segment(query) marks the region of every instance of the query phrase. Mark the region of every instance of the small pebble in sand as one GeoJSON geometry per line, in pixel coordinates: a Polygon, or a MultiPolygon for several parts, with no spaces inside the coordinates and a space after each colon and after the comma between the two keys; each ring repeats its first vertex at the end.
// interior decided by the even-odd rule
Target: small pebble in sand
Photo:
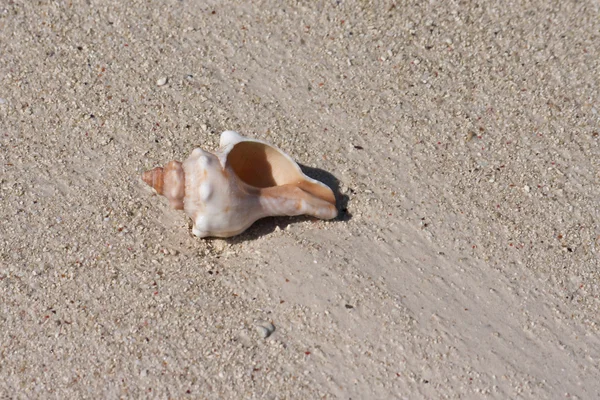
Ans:
{"type": "Polygon", "coordinates": [[[163,86],[167,83],[168,79],[167,77],[160,77],[156,82],[157,86],[163,86]]]}
{"type": "Polygon", "coordinates": [[[275,326],[271,323],[266,321],[260,321],[255,324],[255,328],[256,330],[262,338],[266,338],[270,336],[275,330],[275,326]]]}

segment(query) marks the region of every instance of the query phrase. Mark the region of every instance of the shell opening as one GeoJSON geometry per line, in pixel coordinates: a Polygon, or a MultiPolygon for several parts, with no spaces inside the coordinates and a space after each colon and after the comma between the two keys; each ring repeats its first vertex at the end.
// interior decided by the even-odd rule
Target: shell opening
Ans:
{"type": "Polygon", "coordinates": [[[318,182],[306,178],[297,164],[276,148],[260,142],[248,141],[243,141],[234,145],[227,157],[227,161],[237,176],[246,184],[259,188],[266,188],[291,184],[314,196],[333,204],[335,204],[335,197],[330,188],[318,182]]]}
{"type": "Polygon", "coordinates": [[[293,183],[297,183],[302,178],[294,164],[275,148],[259,142],[243,141],[235,145],[228,154],[228,161],[237,176],[244,182],[254,187],[263,188],[293,183]]]}

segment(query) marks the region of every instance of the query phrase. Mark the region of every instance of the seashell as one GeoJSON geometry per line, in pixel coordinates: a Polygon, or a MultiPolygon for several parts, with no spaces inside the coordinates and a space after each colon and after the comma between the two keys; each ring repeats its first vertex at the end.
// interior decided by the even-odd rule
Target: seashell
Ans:
{"type": "Polygon", "coordinates": [[[306,214],[323,219],[331,219],[337,216],[334,193],[328,186],[305,175],[295,161],[282,151],[263,141],[246,138],[233,131],[224,131],[220,138],[220,149],[215,155],[198,148],[194,149],[188,159],[183,162],[171,161],[164,167],[158,167],[143,173],[142,179],[160,194],[166,197],[173,208],[183,210],[193,221],[193,234],[199,237],[228,237],[236,235],[244,231],[258,219],[270,216],[294,216],[306,214]]]}

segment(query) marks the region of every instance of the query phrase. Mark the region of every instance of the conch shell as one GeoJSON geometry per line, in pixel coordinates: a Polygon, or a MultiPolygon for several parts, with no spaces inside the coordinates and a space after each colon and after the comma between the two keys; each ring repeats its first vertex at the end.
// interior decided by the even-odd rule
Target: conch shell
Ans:
{"type": "Polygon", "coordinates": [[[189,158],[183,162],[171,161],[164,167],[158,167],[143,173],[142,179],[160,194],[166,197],[173,208],[183,210],[193,221],[193,234],[199,237],[228,237],[236,235],[244,231],[258,219],[269,216],[294,216],[306,214],[323,219],[331,219],[337,216],[336,200],[333,191],[326,185],[305,175],[297,164],[286,154],[269,144],[259,140],[245,138],[233,131],[224,131],[220,138],[220,150],[216,155],[198,148],[194,149],[189,158]]]}

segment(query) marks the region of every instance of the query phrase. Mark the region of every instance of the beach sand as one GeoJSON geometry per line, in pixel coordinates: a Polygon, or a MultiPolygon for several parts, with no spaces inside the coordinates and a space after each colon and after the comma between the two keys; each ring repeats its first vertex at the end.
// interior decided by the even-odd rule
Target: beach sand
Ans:
{"type": "Polygon", "coordinates": [[[1,0],[0,5],[0,396],[14,399],[155,398],[273,399],[598,398],[600,394],[600,269],[600,116],[600,11],[597,1],[466,2],[266,1],[47,1],[1,0]],[[306,172],[335,189],[340,217],[327,222],[304,217],[263,219],[239,236],[228,239],[199,239],[191,235],[189,219],[141,181],[142,171],[187,157],[195,147],[216,151],[220,132],[231,129],[276,145],[304,166],[306,172]],[[276,330],[265,339],[260,332],[270,322],[276,330]]]}

